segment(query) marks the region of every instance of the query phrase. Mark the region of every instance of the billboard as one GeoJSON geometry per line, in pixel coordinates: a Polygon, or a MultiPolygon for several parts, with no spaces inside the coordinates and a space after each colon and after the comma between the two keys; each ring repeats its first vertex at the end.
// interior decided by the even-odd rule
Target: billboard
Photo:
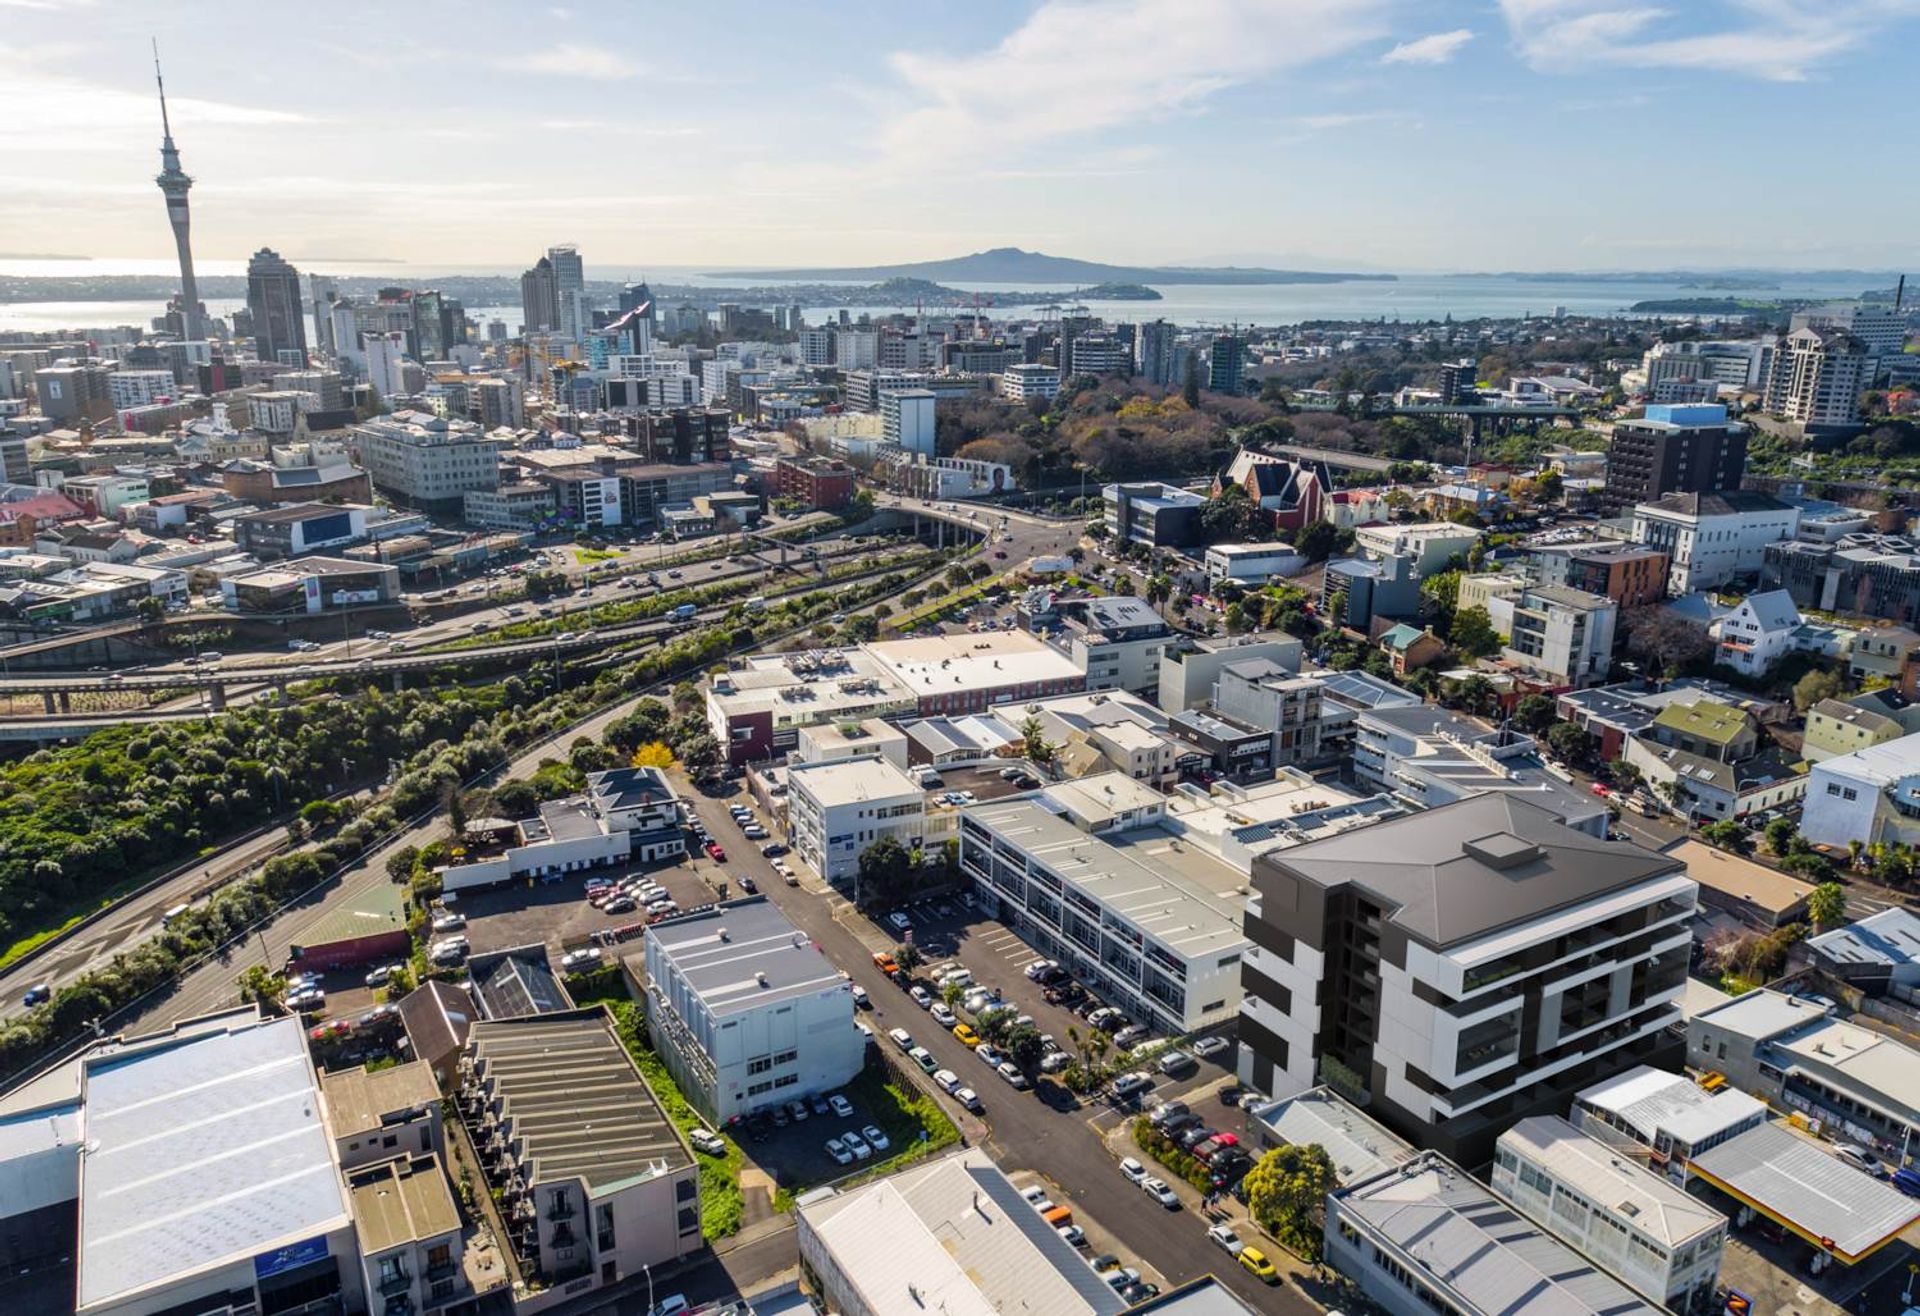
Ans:
{"type": "Polygon", "coordinates": [[[324,1235],[283,1246],[255,1257],[253,1262],[256,1282],[325,1259],[329,1256],[328,1241],[324,1235]]]}

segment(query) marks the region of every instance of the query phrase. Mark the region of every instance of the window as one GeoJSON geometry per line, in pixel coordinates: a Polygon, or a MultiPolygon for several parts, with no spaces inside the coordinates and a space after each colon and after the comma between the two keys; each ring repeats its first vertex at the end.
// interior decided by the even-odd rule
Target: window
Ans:
{"type": "Polygon", "coordinates": [[[770,1057],[762,1056],[748,1061],[747,1072],[749,1076],[761,1074],[770,1070],[774,1062],[770,1057]]]}
{"type": "Polygon", "coordinates": [[[797,1058],[797,1050],[788,1050],[776,1054],[773,1058],[773,1063],[777,1065],[781,1065],[794,1062],[797,1058]]]}

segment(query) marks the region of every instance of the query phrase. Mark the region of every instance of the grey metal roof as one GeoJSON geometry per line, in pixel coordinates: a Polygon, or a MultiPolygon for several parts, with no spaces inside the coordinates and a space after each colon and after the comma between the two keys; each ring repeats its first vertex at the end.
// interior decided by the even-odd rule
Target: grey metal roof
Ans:
{"type": "Polygon", "coordinates": [[[1660,1311],[1534,1224],[1455,1165],[1436,1154],[1427,1152],[1415,1163],[1335,1194],[1342,1214],[1363,1220],[1378,1237],[1384,1237],[1414,1269],[1452,1291],[1470,1311],[1508,1316],[1655,1316],[1660,1311]]]}
{"type": "Polygon", "coordinates": [[[1625,842],[1604,841],[1566,826],[1556,814],[1510,795],[1489,793],[1259,859],[1327,888],[1356,885],[1390,909],[1391,920],[1428,945],[1448,946],[1683,869],[1681,862],[1625,842]]]}
{"type": "Polygon", "coordinates": [[[571,1008],[572,1003],[566,996],[552,970],[544,944],[536,944],[472,958],[469,962],[470,982],[482,1015],[489,1020],[555,1012],[571,1008]]]}
{"type": "Polygon", "coordinates": [[[1412,706],[1422,703],[1419,697],[1397,686],[1357,671],[1318,671],[1309,673],[1324,686],[1323,696],[1353,707],[1372,709],[1394,706],[1412,706]]]}
{"type": "Polygon", "coordinates": [[[89,1307],[338,1229],[349,1221],[346,1197],[322,1117],[320,1096],[298,1019],[237,1020],[220,1031],[173,1038],[91,1058],[84,1069],[86,1151],[81,1169],[78,1304],[89,1307]]]}
{"type": "Polygon", "coordinates": [[[1920,960],[1920,917],[1900,905],[1892,907],[1843,927],[1807,940],[1808,947],[1831,962],[1853,965],[1878,965],[1895,968],[1920,960]]]}
{"type": "Polygon", "coordinates": [[[1920,1202],[1834,1157],[1815,1144],[1775,1124],[1761,1124],[1691,1158],[1691,1168],[1752,1202],[1814,1240],[1832,1239],[1834,1251],[1850,1258],[1861,1257],[1920,1218],[1920,1202]]]}
{"type": "Polygon", "coordinates": [[[1418,1154],[1415,1149],[1325,1087],[1318,1087],[1257,1111],[1256,1118],[1282,1143],[1293,1145],[1319,1145],[1326,1150],[1334,1166],[1337,1183],[1344,1186],[1364,1182],[1414,1159],[1418,1154]]]}
{"type": "Polygon", "coordinates": [[[845,979],[818,946],[763,897],[749,897],[652,925],[646,939],[672,964],[715,1016],[761,1007],[775,1000],[811,995],[845,979]]]}
{"type": "Polygon", "coordinates": [[[1128,1316],[1246,1316],[1253,1316],[1256,1310],[1212,1276],[1208,1275],[1127,1310],[1128,1316]]]}
{"type": "Polygon", "coordinates": [[[469,1034],[469,1051],[494,1098],[505,1136],[518,1148],[529,1185],[579,1176],[595,1194],[692,1165],[691,1154],[615,1035],[609,1015],[597,1008],[475,1023],[469,1034]]]}

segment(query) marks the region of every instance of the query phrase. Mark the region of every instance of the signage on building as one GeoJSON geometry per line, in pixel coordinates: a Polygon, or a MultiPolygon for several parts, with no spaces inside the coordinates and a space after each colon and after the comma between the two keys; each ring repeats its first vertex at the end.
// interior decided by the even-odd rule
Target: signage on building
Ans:
{"type": "Polygon", "coordinates": [[[334,606],[362,603],[374,603],[379,601],[380,595],[378,589],[372,590],[335,590],[331,597],[334,606]]]}
{"type": "Polygon", "coordinates": [[[256,1281],[261,1280],[326,1259],[330,1255],[326,1236],[318,1236],[256,1256],[253,1261],[256,1281]]]}

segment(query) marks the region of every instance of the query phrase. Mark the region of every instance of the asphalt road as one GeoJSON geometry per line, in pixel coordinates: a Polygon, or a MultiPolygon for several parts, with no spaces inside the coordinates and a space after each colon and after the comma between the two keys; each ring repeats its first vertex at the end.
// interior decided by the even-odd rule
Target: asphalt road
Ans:
{"type": "MultiPolygon", "coordinates": [[[[691,794],[698,815],[727,851],[729,874],[750,874],[764,893],[841,968],[867,990],[875,1008],[862,1016],[885,1046],[888,1029],[902,1027],[981,1095],[989,1130],[986,1147],[1006,1172],[1033,1171],[1055,1185],[1051,1197],[1091,1216],[1098,1227],[1122,1241],[1121,1255],[1139,1258],[1164,1278],[1166,1288],[1212,1273],[1262,1310],[1317,1316],[1318,1310],[1294,1289],[1267,1287],[1224,1259],[1204,1238],[1206,1222],[1192,1211],[1169,1212],[1123,1180],[1103,1136],[1123,1115],[1096,1101],[1071,1111],[1055,1111],[1030,1092],[1017,1092],[991,1073],[978,1057],[916,1007],[904,991],[878,972],[871,951],[897,944],[894,938],[809,877],[800,888],[788,888],[730,820],[727,804],[748,801],[738,790],[717,798],[691,794]]],[[[1027,985],[1009,957],[991,953],[985,937],[943,928],[944,939],[962,937],[960,956],[984,983],[1018,992],[1027,985]]],[[[1215,1070],[1177,1085],[1162,1081],[1164,1090],[1181,1090],[1220,1076],[1215,1070]]],[[[1053,1024],[1036,1011],[1041,1027],[1064,1042],[1064,1024],[1053,1024]]],[[[926,1083],[952,1111],[949,1099],[926,1083]]]]}

